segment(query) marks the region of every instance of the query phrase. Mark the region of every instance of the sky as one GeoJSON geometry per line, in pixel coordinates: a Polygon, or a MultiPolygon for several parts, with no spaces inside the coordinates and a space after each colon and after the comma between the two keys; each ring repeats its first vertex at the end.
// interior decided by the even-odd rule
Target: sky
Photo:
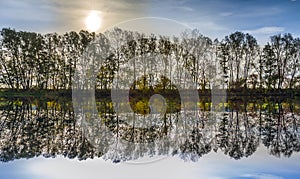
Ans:
{"type": "Polygon", "coordinates": [[[103,32],[108,28],[122,22],[137,18],[146,17],[158,17],[177,21],[189,27],[199,29],[202,34],[213,39],[217,38],[222,39],[226,36],[236,31],[240,31],[249,33],[256,37],[260,44],[264,44],[268,41],[270,36],[281,33],[291,33],[296,37],[300,37],[300,18],[298,18],[300,10],[300,0],[274,0],[270,1],[260,0],[166,0],[116,0],[112,1],[102,0],[89,0],[85,1],[77,0],[0,0],[0,28],[9,27],[19,30],[33,31],[43,33],[54,32],[63,33],[73,30],[78,31],[86,28],[84,24],[84,20],[91,10],[96,10],[101,15],[102,21],[102,26],[99,32],[103,32]]]}

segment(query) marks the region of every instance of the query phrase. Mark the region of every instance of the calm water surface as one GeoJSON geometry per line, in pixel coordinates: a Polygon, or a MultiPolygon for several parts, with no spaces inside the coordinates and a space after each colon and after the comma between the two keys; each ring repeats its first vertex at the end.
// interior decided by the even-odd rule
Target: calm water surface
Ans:
{"type": "Polygon", "coordinates": [[[248,100],[236,100],[214,106],[214,108],[222,107],[223,111],[214,112],[209,102],[199,102],[199,110],[195,112],[198,118],[192,121],[189,114],[181,112],[176,102],[170,103],[166,108],[166,114],[150,118],[151,109],[147,103],[135,103],[131,105],[136,114],[134,119],[128,118],[128,114],[115,114],[112,103],[108,101],[97,101],[98,114],[102,124],[107,131],[95,131],[95,127],[84,129],[73,110],[71,101],[62,99],[55,101],[36,99],[21,99],[6,100],[2,99],[0,106],[0,138],[0,178],[59,178],[106,177],[111,178],[122,177],[122,173],[134,178],[149,173],[145,178],[161,177],[186,178],[300,178],[300,158],[300,102],[296,100],[271,100],[267,99],[254,101],[248,100]],[[169,174],[161,174],[163,170],[169,174]]]}

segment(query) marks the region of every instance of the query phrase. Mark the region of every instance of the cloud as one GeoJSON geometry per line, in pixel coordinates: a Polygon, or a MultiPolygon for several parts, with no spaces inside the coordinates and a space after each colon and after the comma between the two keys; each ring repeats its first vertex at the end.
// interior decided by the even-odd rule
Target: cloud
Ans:
{"type": "Polygon", "coordinates": [[[197,22],[192,22],[188,23],[191,27],[198,28],[200,30],[207,30],[209,33],[209,31],[213,31],[228,30],[226,27],[219,24],[211,20],[200,20],[197,22]]]}
{"type": "Polygon", "coordinates": [[[266,35],[271,34],[283,32],[285,29],[284,27],[272,26],[266,26],[268,27],[263,27],[256,29],[248,30],[244,30],[243,32],[251,34],[262,34],[266,35]]]}
{"type": "Polygon", "coordinates": [[[200,29],[198,30],[205,36],[207,36],[213,39],[216,38],[222,39],[223,38],[229,33],[231,32],[231,29],[230,29],[226,26],[217,22],[212,19],[208,18],[202,18],[195,21],[189,22],[186,24],[192,28],[200,29]]]}
{"type": "Polygon", "coordinates": [[[89,14],[90,10],[97,10],[102,12],[103,20],[103,25],[102,30],[119,22],[130,19],[143,16],[147,13],[148,5],[147,7],[148,2],[136,0],[122,0],[110,1],[100,0],[91,2],[85,1],[75,0],[71,2],[66,0],[53,0],[49,1],[45,0],[38,1],[32,0],[25,1],[17,0],[5,1],[0,0],[0,27],[9,27],[16,28],[16,30],[22,30],[39,32],[44,33],[55,31],[55,32],[62,33],[72,30],[78,31],[82,29],[85,29],[84,22],[85,17],[89,14]],[[131,5],[135,3],[135,7],[131,5]]]}
{"type": "Polygon", "coordinates": [[[234,11],[234,17],[243,19],[246,18],[252,19],[261,17],[261,18],[265,19],[267,17],[273,17],[280,14],[284,14],[285,10],[286,9],[274,6],[255,6],[251,5],[253,6],[239,7],[235,7],[238,9],[234,11]]]}
{"type": "Polygon", "coordinates": [[[173,7],[173,9],[183,10],[184,11],[192,12],[195,10],[193,8],[185,6],[179,6],[177,7],[173,7]]]}
{"type": "Polygon", "coordinates": [[[283,12],[284,12],[284,10],[283,8],[275,7],[269,6],[271,7],[251,7],[243,9],[237,14],[236,14],[238,17],[247,18],[261,17],[272,16],[277,15],[283,12]]]}
{"type": "Polygon", "coordinates": [[[256,173],[252,174],[244,174],[239,177],[246,178],[261,179],[283,179],[283,177],[270,174],[260,173],[256,173]]]}
{"type": "Polygon", "coordinates": [[[223,12],[218,14],[223,17],[227,17],[233,15],[233,13],[231,12],[223,12]]]}

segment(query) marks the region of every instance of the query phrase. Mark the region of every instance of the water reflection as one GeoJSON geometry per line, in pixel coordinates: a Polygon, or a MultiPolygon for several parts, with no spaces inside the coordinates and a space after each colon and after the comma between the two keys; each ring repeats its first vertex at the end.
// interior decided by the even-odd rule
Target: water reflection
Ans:
{"type": "MultiPolygon", "coordinates": [[[[249,157],[262,145],[267,147],[270,155],[278,157],[289,157],[295,152],[300,152],[300,110],[299,102],[295,101],[262,100],[254,102],[247,100],[234,100],[220,105],[226,108],[226,112],[210,112],[210,102],[199,103],[199,120],[192,126],[192,130],[179,129],[177,118],[181,114],[179,110],[175,110],[177,103],[164,116],[154,127],[144,128],[139,123],[130,123],[124,119],[127,114],[115,115],[110,101],[97,101],[99,115],[105,118],[105,124],[113,133],[112,139],[100,150],[94,147],[86,138],[81,128],[77,125],[72,107],[72,102],[68,100],[52,101],[31,99],[2,100],[0,104],[0,114],[1,118],[0,125],[0,161],[5,162],[23,158],[32,158],[37,156],[54,157],[61,155],[70,158],[77,158],[82,161],[89,158],[102,157],[117,162],[137,159],[144,156],[167,155],[177,155],[186,160],[196,161],[202,156],[211,152],[219,150],[234,159],[249,157]],[[132,142],[137,145],[122,144],[120,139],[132,142]]],[[[146,114],[141,114],[138,121],[142,122],[146,114]]],[[[144,105],[131,105],[138,108],[144,105]]]]}

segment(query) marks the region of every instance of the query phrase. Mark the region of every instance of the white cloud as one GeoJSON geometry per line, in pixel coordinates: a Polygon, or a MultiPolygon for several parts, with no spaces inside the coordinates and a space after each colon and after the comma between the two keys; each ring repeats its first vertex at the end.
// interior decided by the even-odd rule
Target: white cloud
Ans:
{"type": "Polygon", "coordinates": [[[257,173],[253,174],[245,174],[241,175],[241,177],[246,178],[261,179],[283,179],[283,177],[270,174],[260,173],[257,173]]]}
{"type": "Polygon", "coordinates": [[[283,32],[285,29],[284,27],[272,26],[266,26],[268,27],[263,27],[256,29],[248,30],[244,30],[243,32],[251,34],[262,34],[266,35],[271,34],[283,32]]]}

